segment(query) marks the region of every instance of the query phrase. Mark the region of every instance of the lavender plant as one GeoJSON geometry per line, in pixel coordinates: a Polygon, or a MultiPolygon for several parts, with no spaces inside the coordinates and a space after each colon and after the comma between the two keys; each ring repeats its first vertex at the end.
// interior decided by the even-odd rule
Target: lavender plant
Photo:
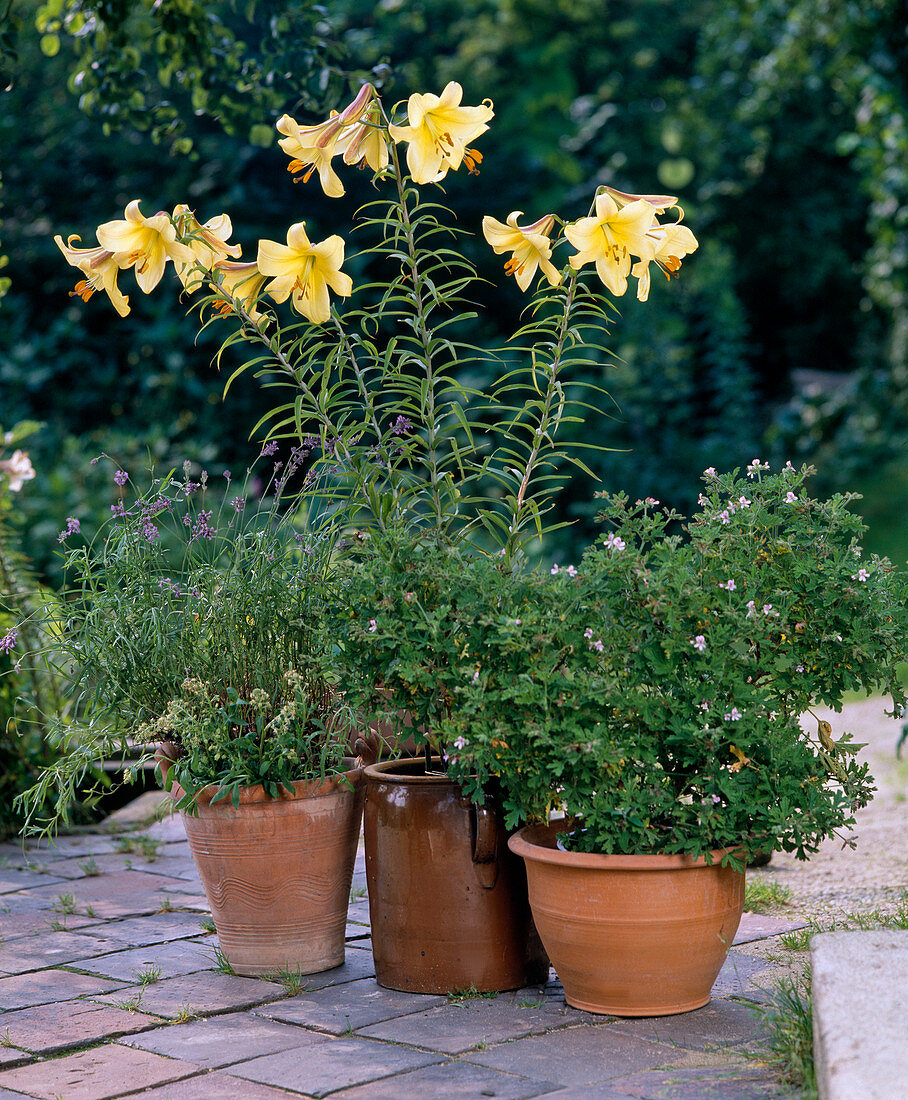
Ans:
{"type": "MultiPolygon", "coordinates": [[[[275,462],[261,499],[250,493],[257,476],[255,464],[239,484],[230,483],[218,506],[210,505],[206,473],[195,475],[187,462],[180,477],[173,471],[153,479],[148,489],[133,497],[126,473],[114,471],[116,494],[108,526],[90,546],[69,529],[61,531],[70,588],[56,628],[65,660],[82,688],[73,705],[79,721],[58,733],[62,756],[22,800],[32,819],[35,807],[52,797],[56,806],[51,823],[64,819],[97,758],[126,758],[131,747],[145,739],[172,742],[176,777],[187,794],[186,805],[198,789],[213,782],[222,787],[222,796],[238,797],[238,787],[261,782],[272,797],[295,780],[317,778],[340,770],[351,727],[350,713],[332,684],[323,659],[321,624],[332,595],[332,539],[303,529],[301,514],[282,509],[280,499],[303,456],[295,451],[286,463],[275,462]]],[[[265,446],[260,460],[267,461],[277,446],[265,446]]]]}

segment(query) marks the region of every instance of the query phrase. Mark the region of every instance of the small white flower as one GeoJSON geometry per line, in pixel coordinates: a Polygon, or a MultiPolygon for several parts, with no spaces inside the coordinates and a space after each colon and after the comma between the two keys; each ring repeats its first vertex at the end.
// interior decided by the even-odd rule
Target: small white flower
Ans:
{"type": "Polygon", "coordinates": [[[739,506],[743,509],[750,507],[752,502],[749,499],[742,495],[742,496],[738,498],[738,502],[739,506]]]}
{"type": "Polygon", "coordinates": [[[747,609],[747,613],[746,617],[749,618],[755,614],[755,600],[749,600],[746,605],[747,609]]]}
{"type": "Polygon", "coordinates": [[[769,470],[769,463],[763,464],[759,458],[753,460],[747,467],[747,475],[750,479],[754,477],[762,470],[769,470]]]}
{"type": "Polygon", "coordinates": [[[698,635],[689,641],[691,645],[700,652],[704,652],[706,648],[706,640],[704,635],[698,635]]]}
{"type": "Polygon", "coordinates": [[[557,563],[552,566],[550,573],[553,576],[558,574],[560,570],[557,563]]]}
{"type": "Polygon", "coordinates": [[[850,575],[852,580],[857,580],[861,582],[865,582],[868,578],[870,574],[865,568],[860,568],[857,574],[850,575]]]}
{"type": "Polygon", "coordinates": [[[567,574],[571,577],[576,577],[578,572],[573,565],[569,565],[566,569],[567,574]]]}
{"type": "Polygon", "coordinates": [[[774,607],[770,604],[764,604],[762,609],[765,616],[770,615],[774,607]]]}
{"type": "Polygon", "coordinates": [[[471,683],[475,684],[479,681],[480,677],[480,669],[481,668],[477,667],[471,679],[471,683]]]}
{"type": "Polygon", "coordinates": [[[731,514],[729,510],[723,510],[722,512],[718,513],[716,518],[724,525],[728,525],[730,522],[730,516],[731,514]]]}
{"type": "Polygon", "coordinates": [[[802,664],[798,664],[796,667],[795,671],[801,673],[805,672],[805,666],[802,664]]]}
{"type": "Polygon", "coordinates": [[[720,584],[719,587],[726,590],[730,592],[736,590],[736,584],[734,579],[728,579],[724,584],[720,584]]]}
{"type": "Polygon", "coordinates": [[[374,619],[370,619],[368,628],[369,632],[373,633],[377,631],[377,621],[374,619]]]}
{"type": "Polygon", "coordinates": [[[458,751],[462,751],[469,743],[467,739],[460,735],[455,740],[452,747],[458,751]]]}
{"type": "Polygon", "coordinates": [[[593,631],[591,627],[588,627],[584,632],[583,637],[588,640],[591,639],[593,635],[593,631]]]}
{"type": "Polygon", "coordinates": [[[785,501],[787,503],[793,503],[797,501],[797,497],[791,490],[786,494],[785,501]]]}
{"type": "Polygon", "coordinates": [[[626,547],[625,541],[614,533],[611,533],[604,541],[605,546],[617,552],[623,551],[626,547]]]}
{"type": "Polygon", "coordinates": [[[651,497],[646,497],[645,503],[650,506],[655,506],[659,505],[660,501],[656,499],[651,497]]]}
{"type": "Polygon", "coordinates": [[[724,715],[724,719],[727,721],[735,721],[739,720],[742,716],[741,712],[735,707],[733,707],[730,712],[729,712],[724,715]]]}
{"type": "Polygon", "coordinates": [[[704,471],[704,476],[712,478],[716,478],[716,469],[711,466],[704,471]]]}

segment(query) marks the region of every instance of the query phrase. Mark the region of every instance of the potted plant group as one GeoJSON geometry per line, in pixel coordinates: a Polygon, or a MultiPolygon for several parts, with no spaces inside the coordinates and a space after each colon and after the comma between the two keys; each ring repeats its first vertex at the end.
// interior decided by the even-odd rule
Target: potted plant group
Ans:
{"type": "MultiPolygon", "coordinates": [[[[404,104],[386,105],[372,85],[364,84],[346,108],[309,127],[286,115],[276,123],[290,173],[335,198],[344,194],[343,165],[368,169],[377,190],[353,227],[362,240],[359,268],[369,259],[368,301],[345,270],[347,241],[335,232],[317,241],[303,221],[293,221],[283,241],[259,240],[253,260],[243,261],[225,213],[202,222],[185,204],[147,216],[136,199],[121,218],[98,226],[96,247],[55,238],[67,261],[81,272],[74,293],[86,300],[101,290],[122,316],[131,306],[117,284],[121,273],[132,268],[142,292],[154,291],[171,263],[184,293],[195,297],[204,323],[230,325],[223,353],[252,349],[226,383],[247,369],[287,398],[256,426],[307,449],[304,492],[348,534],[352,528],[384,538],[399,530],[414,549],[424,536],[475,562],[474,546],[499,556],[504,572],[524,567],[527,543],[551,529],[547,513],[572,469],[587,469],[564,429],[581,422],[606,358],[601,339],[614,305],[634,278],[639,299],[649,297],[651,267],[673,276],[697,245],[673,196],[633,195],[598,186],[586,214],[568,221],[551,212],[524,220],[521,212],[482,219],[482,234],[529,302],[510,346],[491,350],[470,343],[482,281],[458,241],[463,232],[435,197],[434,187],[459,169],[477,175],[483,156],[475,147],[494,116],[493,104],[463,105],[461,86],[451,81],[439,95],[416,93],[404,104]],[[305,318],[290,324],[280,318],[289,309],[305,318]]],[[[431,742],[449,704],[430,683],[403,700],[392,675],[354,696],[363,727],[394,721],[431,742]]],[[[507,860],[502,839],[491,840],[489,814],[470,810],[470,821],[470,874],[502,882],[508,877],[486,867],[494,848],[507,860]]],[[[520,984],[528,978],[524,963],[505,978],[469,970],[442,980],[446,989],[480,983],[520,984]]],[[[421,780],[446,791],[445,759],[428,751],[421,780]]],[[[358,676],[350,649],[334,659],[339,681],[346,692],[358,676]]]]}
{"type": "MultiPolygon", "coordinates": [[[[250,496],[251,475],[237,486],[226,480],[217,505],[205,471],[195,477],[186,463],[182,478],[167,474],[134,498],[125,470],[113,474],[117,494],[108,528],[88,547],[70,523],[62,534],[70,592],[59,626],[64,656],[84,690],[74,709],[78,718],[66,753],[33,790],[28,804],[37,807],[52,793],[62,815],[95,759],[120,755],[131,744],[157,743],[162,780],[183,816],[190,847],[210,904],[222,952],[236,974],[261,975],[286,970],[307,974],[342,964],[347,907],[362,813],[362,770],[351,757],[352,714],[326,672],[321,637],[324,608],[331,598],[331,543],[304,534],[293,524],[293,514],[250,496]]],[[[269,489],[280,495],[294,463],[272,472],[269,489]]]]}
{"type": "Polygon", "coordinates": [[[846,692],[882,688],[892,696],[896,714],[906,705],[896,666],[906,658],[906,578],[885,560],[861,555],[861,520],[849,511],[847,495],[820,502],[807,494],[808,469],[788,466],[773,475],[756,459],[743,476],[706,471],[699,512],[688,522],[651,499],[631,504],[623,495],[603,495],[607,531],[574,567],[553,567],[546,595],[502,611],[452,673],[460,687],[439,733],[457,750],[448,770],[478,800],[495,780],[510,827],[525,823],[509,844],[525,859],[535,923],[572,1006],[633,1017],[684,1012],[705,1004],[736,930],[743,904],[745,861],[758,851],[778,848],[805,859],[827,837],[847,831],[874,788],[848,732],[800,720],[818,702],[839,710],[846,692]]]}

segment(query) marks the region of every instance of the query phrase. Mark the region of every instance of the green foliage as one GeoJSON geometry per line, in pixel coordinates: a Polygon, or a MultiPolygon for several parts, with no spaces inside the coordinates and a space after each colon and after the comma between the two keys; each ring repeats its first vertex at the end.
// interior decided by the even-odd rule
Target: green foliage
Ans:
{"type": "MultiPolygon", "coordinates": [[[[35,783],[43,769],[54,763],[56,754],[49,730],[55,716],[65,724],[68,709],[66,701],[67,680],[53,668],[57,639],[46,623],[59,612],[55,595],[39,584],[10,522],[17,511],[24,483],[14,476],[16,468],[27,477],[27,456],[17,449],[18,460],[7,458],[0,462],[0,836],[18,832],[24,819],[15,804],[16,797],[35,783]]],[[[40,425],[20,423],[4,434],[0,427],[0,455],[35,432],[40,425]]]]}
{"type": "MultiPolygon", "coordinates": [[[[605,494],[605,517],[615,529],[586,553],[578,568],[554,568],[549,590],[524,603],[519,584],[498,600],[480,646],[464,646],[448,679],[461,682],[438,735],[457,750],[451,770],[477,799],[490,781],[500,783],[509,823],[546,818],[553,806],[565,808],[572,847],[603,852],[665,851],[701,855],[709,849],[742,846],[744,857],[775,846],[804,858],[827,836],[849,826],[873,790],[866,766],[857,762],[849,733],[833,739],[831,727],[820,722],[814,735],[800,730],[798,717],[816,701],[838,708],[845,690],[885,688],[899,712],[906,702],[895,667],[903,655],[907,611],[904,579],[884,560],[857,556],[861,521],[847,510],[848,498],[814,501],[803,492],[808,469],[764,476],[764,466],[753,463],[747,479],[707,472],[701,510],[686,526],[686,536],[667,534],[667,525],[681,518],[646,502],[605,494]]],[[[376,613],[376,636],[390,629],[376,613]]],[[[453,619],[445,639],[458,632],[453,619]]]]}
{"type": "Polygon", "coordinates": [[[818,1095],[813,1050],[813,1015],[809,972],[803,979],[785,978],[779,980],[771,991],[769,1003],[754,1008],[767,1034],[765,1051],[759,1051],[761,1061],[767,1060],[784,1080],[800,1090],[799,1094],[806,1100],[816,1100],[818,1095]]]}
{"type": "Polygon", "coordinates": [[[239,134],[255,145],[270,142],[270,125],[288,102],[318,110],[344,87],[347,78],[338,65],[342,54],[325,21],[325,10],[310,0],[233,2],[213,3],[200,0],[48,0],[36,9],[35,21],[43,54],[54,58],[64,42],[76,55],[70,74],[70,89],[78,95],[80,109],[100,120],[105,134],[128,127],[148,134],[155,144],[166,142],[176,154],[191,152],[194,142],[184,121],[193,114],[213,120],[228,134],[239,134]]]}
{"type": "MultiPolygon", "coordinates": [[[[68,599],[52,621],[59,634],[59,653],[81,688],[73,704],[77,719],[60,742],[60,756],[22,800],[32,826],[49,828],[65,818],[96,758],[124,756],[137,733],[173,742],[181,756],[173,772],[189,795],[209,783],[221,783],[230,795],[241,785],[261,781],[271,793],[295,779],[313,778],[335,769],[346,732],[340,699],[320,671],[319,626],[331,594],[329,540],[302,531],[274,500],[257,503],[251,493],[253,471],[218,508],[208,507],[206,473],[193,482],[187,462],[180,480],[169,474],[154,479],[149,490],[133,499],[115,499],[110,519],[93,546],[86,546],[77,533],[66,534],[68,599]],[[41,807],[52,799],[51,819],[42,819],[41,807]],[[201,684],[207,685],[203,697],[192,692],[201,684]]],[[[280,497],[294,471],[281,465],[266,487],[280,497]]]]}

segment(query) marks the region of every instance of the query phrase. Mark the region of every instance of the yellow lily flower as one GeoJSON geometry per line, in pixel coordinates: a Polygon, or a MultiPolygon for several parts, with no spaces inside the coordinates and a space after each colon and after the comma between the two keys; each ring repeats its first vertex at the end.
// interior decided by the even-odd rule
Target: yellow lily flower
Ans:
{"type": "Polygon", "coordinates": [[[655,207],[644,199],[638,199],[621,206],[608,194],[603,192],[597,195],[595,202],[595,215],[583,218],[565,227],[565,236],[579,251],[570,257],[571,266],[576,270],[588,263],[594,263],[600,279],[615,296],[622,296],[627,288],[627,279],[631,266],[631,253],[642,259],[653,259],[657,242],[647,236],[655,220],[655,207]]]}
{"type": "Polygon", "coordinates": [[[193,256],[193,264],[175,262],[175,268],[179,279],[188,293],[193,293],[204,283],[204,272],[211,270],[218,261],[230,257],[237,260],[241,254],[241,246],[226,243],[232,232],[232,223],[228,215],[222,214],[210,219],[203,225],[198,222],[193,212],[184,204],[178,204],[173,211],[173,221],[178,226],[180,239],[190,250],[193,256]]]}
{"type": "Polygon", "coordinates": [[[102,247],[112,253],[119,267],[124,269],[134,266],[138,286],[148,294],[160,281],[168,259],[191,265],[194,259],[191,249],[177,241],[175,228],[166,212],[159,212],[146,219],[139,210],[140,200],[133,200],[125,209],[125,219],[107,222],[97,228],[97,238],[102,247]]]}
{"type": "Polygon", "coordinates": [[[476,150],[466,148],[468,144],[488,129],[487,123],[493,116],[492,103],[488,100],[476,107],[460,107],[463,91],[461,85],[452,81],[445,88],[440,97],[430,93],[410,95],[408,102],[408,126],[390,126],[392,140],[408,142],[407,163],[411,177],[418,185],[442,180],[449,170],[457,170],[464,161],[472,174],[482,158],[476,150]]]}
{"type": "Polygon", "coordinates": [[[550,261],[552,249],[549,236],[555,221],[554,215],[546,215],[530,225],[521,227],[516,221],[524,212],[515,210],[508,216],[506,225],[486,215],[482,222],[483,235],[496,253],[513,252],[512,258],[505,264],[506,274],[513,274],[520,289],[526,291],[535,276],[537,268],[541,268],[550,285],[555,286],[561,282],[561,274],[550,261]]]}
{"type": "Polygon", "coordinates": [[[677,205],[678,200],[676,196],[644,195],[625,193],[607,186],[602,189],[613,198],[619,208],[639,200],[644,200],[654,207],[657,213],[661,213],[668,209],[677,205]]]}
{"type": "Polygon", "coordinates": [[[681,264],[681,258],[697,250],[698,242],[693,233],[685,226],[678,224],[671,224],[663,226],[655,226],[647,235],[656,242],[656,250],[651,259],[642,259],[632,267],[632,273],[638,280],[637,298],[641,301],[647,301],[650,288],[649,264],[654,261],[664,272],[669,279],[679,271],[681,264]]]}
{"type": "Polygon", "coordinates": [[[305,222],[295,223],[287,232],[287,246],[267,240],[259,241],[257,267],[263,275],[272,277],[265,289],[278,303],[285,301],[291,294],[294,308],[314,323],[325,323],[330,317],[329,288],[343,298],[352,294],[352,281],[348,275],[340,271],[344,258],[344,242],[340,236],[334,235],[316,244],[311,243],[305,231],[305,222]]]}
{"type": "Polygon", "coordinates": [[[308,170],[301,178],[303,182],[308,182],[313,173],[317,171],[324,193],[330,197],[341,197],[346,193],[342,183],[330,164],[334,156],[346,148],[346,143],[338,144],[344,133],[356,124],[368,110],[374,91],[371,85],[364,84],[352,102],[339,113],[333,111],[328,120],[311,127],[302,127],[289,115],[283,115],[276,124],[276,130],[285,136],[278,141],[283,151],[293,159],[287,170],[294,174],[308,170]]]}
{"type": "MultiPolygon", "coordinates": [[[[260,291],[266,280],[266,276],[260,272],[255,262],[242,263],[228,260],[219,260],[212,266],[212,273],[218,276],[216,283],[219,289],[232,298],[248,314],[252,321],[257,321],[263,316],[256,307],[260,291]]],[[[235,304],[222,300],[214,305],[215,310],[225,316],[236,311],[235,304]]]]}
{"type": "Polygon", "coordinates": [[[104,290],[120,316],[125,317],[130,311],[128,297],[122,294],[117,286],[117,278],[120,268],[114,257],[113,253],[100,247],[82,249],[73,246],[73,241],[80,241],[80,237],[73,234],[65,245],[60,235],[55,235],[54,240],[69,264],[78,268],[86,277],[79,281],[69,295],[78,297],[87,302],[96,290],[104,290]]]}
{"type": "Polygon", "coordinates": [[[380,126],[380,114],[377,105],[373,105],[363,119],[351,127],[340,136],[335,146],[335,152],[343,154],[344,163],[350,165],[360,165],[364,163],[376,173],[383,171],[389,163],[389,151],[387,137],[380,126]]]}

